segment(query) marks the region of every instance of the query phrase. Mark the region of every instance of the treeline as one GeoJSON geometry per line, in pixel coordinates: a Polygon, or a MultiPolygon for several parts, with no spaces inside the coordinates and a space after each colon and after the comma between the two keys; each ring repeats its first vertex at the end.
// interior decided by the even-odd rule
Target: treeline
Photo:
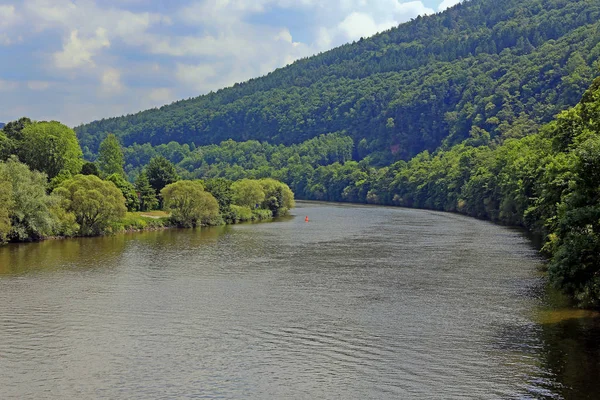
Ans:
{"type": "Polygon", "coordinates": [[[26,118],[6,124],[0,132],[0,242],[39,240],[51,236],[93,236],[130,229],[142,229],[169,226],[191,227],[267,219],[286,214],[294,205],[294,195],[287,185],[272,179],[230,181],[225,179],[193,180],[181,180],[172,164],[163,157],[153,157],[139,174],[134,185],[125,178],[123,153],[116,136],[110,135],[102,142],[97,162],[85,162],[74,131],[58,122],[35,122],[26,118]],[[165,212],[152,215],[146,212],[159,209],[165,212]]]}
{"type": "Polygon", "coordinates": [[[356,202],[424,208],[462,213],[470,216],[523,227],[547,238],[543,251],[549,256],[549,279],[583,306],[600,307],[600,78],[597,78],[576,107],[562,113],[534,134],[518,139],[507,139],[501,144],[495,143],[486,131],[473,129],[469,139],[448,149],[441,149],[434,153],[422,152],[408,162],[400,161],[383,168],[371,167],[365,159],[359,162],[347,159],[351,139],[340,134],[327,135],[290,147],[274,146],[253,141],[240,143],[228,141],[216,146],[198,147],[180,160],[176,167],[179,173],[189,178],[232,179],[272,177],[287,183],[298,197],[305,199],[356,202]],[[203,160],[192,164],[191,159],[203,160]],[[335,154],[344,156],[336,160],[335,154]]]}
{"type": "Polygon", "coordinates": [[[441,145],[448,147],[469,138],[472,130],[484,130],[497,142],[535,132],[541,124],[548,122],[559,112],[575,105],[594,77],[600,57],[600,2],[582,0],[470,0],[440,14],[419,18],[373,37],[300,61],[260,78],[206,95],[124,117],[105,119],[75,128],[85,152],[96,153],[99,145],[108,133],[115,133],[126,146],[149,143],[154,146],[171,142],[200,146],[215,144],[229,138],[240,142],[250,140],[266,141],[272,144],[297,144],[322,134],[345,131],[363,150],[354,157],[366,158],[371,165],[387,165],[401,159],[407,160],[424,150],[434,151],[441,145]]]}

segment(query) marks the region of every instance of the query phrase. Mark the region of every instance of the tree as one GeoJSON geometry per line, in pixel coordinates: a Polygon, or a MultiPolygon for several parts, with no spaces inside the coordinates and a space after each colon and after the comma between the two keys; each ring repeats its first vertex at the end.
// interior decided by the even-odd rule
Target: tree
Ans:
{"type": "Polygon", "coordinates": [[[257,180],[243,179],[233,183],[231,187],[233,194],[232,199],[234,204],[253,209],[258,205],[260,205],[265,199],[265,194],[261,185],[257,180]]]}
{"type": "Polygon", "coordinates": [[[76,221],[80,228],[79,234],[85,236],[97,235],[107,232],[112,224],[116,222],[125,215],[127,209],[125,205],[125,199],[120,191],[112,182],[104,181],[93,175],[78,175],[62,183],[53,193],[61,197],[61,205],[66,211],[74,213],[76,221]]]}
{"type": "Polygon", "coordinates": [[[137,211],[140,205],[137,193],[135,187],[129,182],[124,179],[123,176],[117,173],[114,173],[106,178],[107,181],[114,183],[117,188],[121,191],[126,201],[126,206],[129,211],[137,211]]]}
{"type": "Polygon", "coordinates": [[[294,198],[294,194],[286,184],[273,179],[267,178],[259,181],[265,195],[265,200],[263,201],[262,208],[271,210],[274,216],[281,216],[286,214],[289,210],[295,206],[294,198]]]}
{"type": "Polygon", "coordinates": [[[124,177],[125,173],[123,168],[124,164],[124,155],[117,137],[113,134],[109,134],[106,138],[100,145],[99,149],[98,164],[100,171],[106,176],[114,174],[118,174],[124,177]]]}
{"type": "MultiPolygon", "coordinates": [[[[31,171],[28,166],[20,162],[14,156],[0,165],[1,169],[0,174],[8,178],[8,187],[11,191],[10,212],[11,229],[8,234],[10,240],[22,241],[41,238],[52,234],[55,222],[50,209],[53,204],[53,200],[46,192],[47,178],[45,174],[37,171],[31,171]]],[[[3,185],[7,189],[6,179],[3,185]]]]}
{"type": "Polygon", "coordinates": [[[94,175],[99,177],[100,175],[100,171],[96,163],[92,162],[85,162],[82,167],[80,173],[83,175],[94,175]]]}
{"type": "Polygon", "coordinates": [[[0,130],[0,161],[8,159],[10,155],[15,154],[15,141],[7,136],[4,132],[0,130]]]}
{"type": "Polygon", "coordinates": [[[14,204],[12,197],[12,184],[3,164],[0,162],[0,243],[5,242],[11,229],[11,221],[10,217],[14,204]]]}
{"type": "Polygon", "coordinates": [[[146,169],[146,173],[150,184],[158,195],[164,187],[179,180],[179,177],[173,164],[165,158],[161,156],[158,156],[151,159],[146,169]]]}
{"type": "Polygon", "coordinates": [[[58,175],[61,171],[65,170],[74,175],[79,173],[83,164],[82,153],[73,130],[58,122],[54,121],[50,122],[37,122],[26,126],[22,131],[22,139],[18,145],[19,149],[18,152],[19,158],[33,169],[46,173],[49,179],[51,179],[58,175]]]}
{"type": "Polygon", "coordinates": [[[155,191],[150,184],[146,172],[142,171],[138,176],[135,183],[135,188],[139,196],[140,206],[140,211],[146,211],[155,209],[158,205],[158,202],[155,191]]]}
{"type": "Polygon", "coordinates": [[[14,140],[21,141],[23,138],[21,133],[25,128],[33,123],[28,117],[23,117],[18,120],[7,123],[2,130],[3,130],[7,137],[14,140]]]}
{"type": "Polygon", "coordinates": [[[228,214],[232,200],[233,192],[231,188],[232,181],[226,179],[220,178],[216,178],[212,179],[204,180],[205,190],[212,194],[216,199],[219,204],[220,213],[224,215],[228,214]]]}
{"type": "Polygon", "coordinates": [[[170,211],[172,220],[182,227],[195,227],[201,225],[214,224],[219,215],[219,205],[216,199],[209,193],[205,191],[201,181],[179,181],[168,185],[161,190],[161,195],[164,200],[164,208],[170,211]]]}

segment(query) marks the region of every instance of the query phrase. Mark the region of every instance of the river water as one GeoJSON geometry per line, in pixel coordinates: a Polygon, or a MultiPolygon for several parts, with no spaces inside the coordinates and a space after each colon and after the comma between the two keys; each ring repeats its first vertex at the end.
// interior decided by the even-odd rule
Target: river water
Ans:
{"type": "Polygon", "coordinates": [[[595,314],[561,307],[559,297],[546,289],[537,252],[521,232],[456,215],[407,209],[311,203],[300,203],[293,216],[276,222],[192,230],[173,230],[0,247],[0,399],[166,398],[347,399],[391,398],[440,399],[548,398],[593,399],[600,393],[600,321],[595,314]]]}

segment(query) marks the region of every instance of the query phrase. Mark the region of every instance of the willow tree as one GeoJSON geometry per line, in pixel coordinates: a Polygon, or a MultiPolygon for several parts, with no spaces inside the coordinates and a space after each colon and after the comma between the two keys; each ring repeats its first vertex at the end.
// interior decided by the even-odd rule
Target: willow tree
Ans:
{"type": "Polygon", "coordinates": [[[2,164],[0,164],[0,242],[6,241],[11,228],[11,223],[10,216],[14,203],[12,197],[12,186],[9,177],[4,169],[2,164]]]}
{"type": "MultiPolygon", "coordinates": [[[[53,234],[55,220],[51,210],[53,199],[46,192],[47,178],[44,173],[30,170],[28,166],[20,162],[13,156],[5,162],[0,164],[0,174],[5,177],[0,184],[4,193],[0,196],[5,197],[10,205],[9,211],[10,225],[8,236],[9,240],[21,241],[40,238],[53,234]],[[8,190],[11,198],[6,198],[8,190]]],[[[5,209],[0,214],[5,214],[5,209]]],[[[4,203],[1,199],[0,203],[4,203]]]]}
{"type": "Polygon", "coordinates": [[[53,194],[61,197],[61,205],[65,210],[74,214],[76,221],[80,228],[79,234],[84,236],[97,235],[109,231],[110,226],[126,215],[127,209],[125,203],[125,199],[119,189],[112,182],[104,181],[93,175],[76,175],[76,176],[64,182],[54,190],[53,194]]]}
{"type": "Polygon", "coordinates": [[[232,198],[234,204],[240,206],[250,208],[252,209],[261,204],[265,199],[265,194],[262,186],[258,181],[249,179],[243,179],[232,183],[231,188],[233,193],[232,198]]]}
{"type": "Polygon", "coordinates": [[[168,185],[160,192],[164,202],[164,208],[171,212],[171,219],[180,226],[185,227],[194,227],[202,225],[214,224],[219,216],[219,205],[216,199],[209,193],[205,191],[201,182],[197,181],[180,181],[168,185]]]}

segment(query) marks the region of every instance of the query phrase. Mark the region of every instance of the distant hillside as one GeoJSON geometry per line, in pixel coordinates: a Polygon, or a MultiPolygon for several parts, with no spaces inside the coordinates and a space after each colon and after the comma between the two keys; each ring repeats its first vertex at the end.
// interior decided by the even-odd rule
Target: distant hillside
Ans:
{"type": "Polygon", "coordinates": [[[2,129],[5,125],[5,123],[1,122],[0,123],[0,129],[2,129]]]}
{"type": "Polygon", "coordinates": [[[357,143],[355,154],[361,158],[368,156],[373,164],[383,164],[403,158],[407,159],[423,150],[433,150],[444,144],[451,145],[472,136],[490,135],[493,140],[521,136],[536,130],[539,124],[550,120],[560,111],[574,105],[597,73],[600,56],[600,2],[583,0],[472,0],[435,15],[419,18],[383,33],[297,62],[263,77],[206,95],[128,116],[101,120],[75,128],[82,144],[94,152],[108,132],[117,134],[125,145],[148,143],[156,145],[174,141],[199,145],[218,143],[229,138],[240,141],[251,139],[286,144],[299,143],[324,133],[344,131],[357,143]]]}

